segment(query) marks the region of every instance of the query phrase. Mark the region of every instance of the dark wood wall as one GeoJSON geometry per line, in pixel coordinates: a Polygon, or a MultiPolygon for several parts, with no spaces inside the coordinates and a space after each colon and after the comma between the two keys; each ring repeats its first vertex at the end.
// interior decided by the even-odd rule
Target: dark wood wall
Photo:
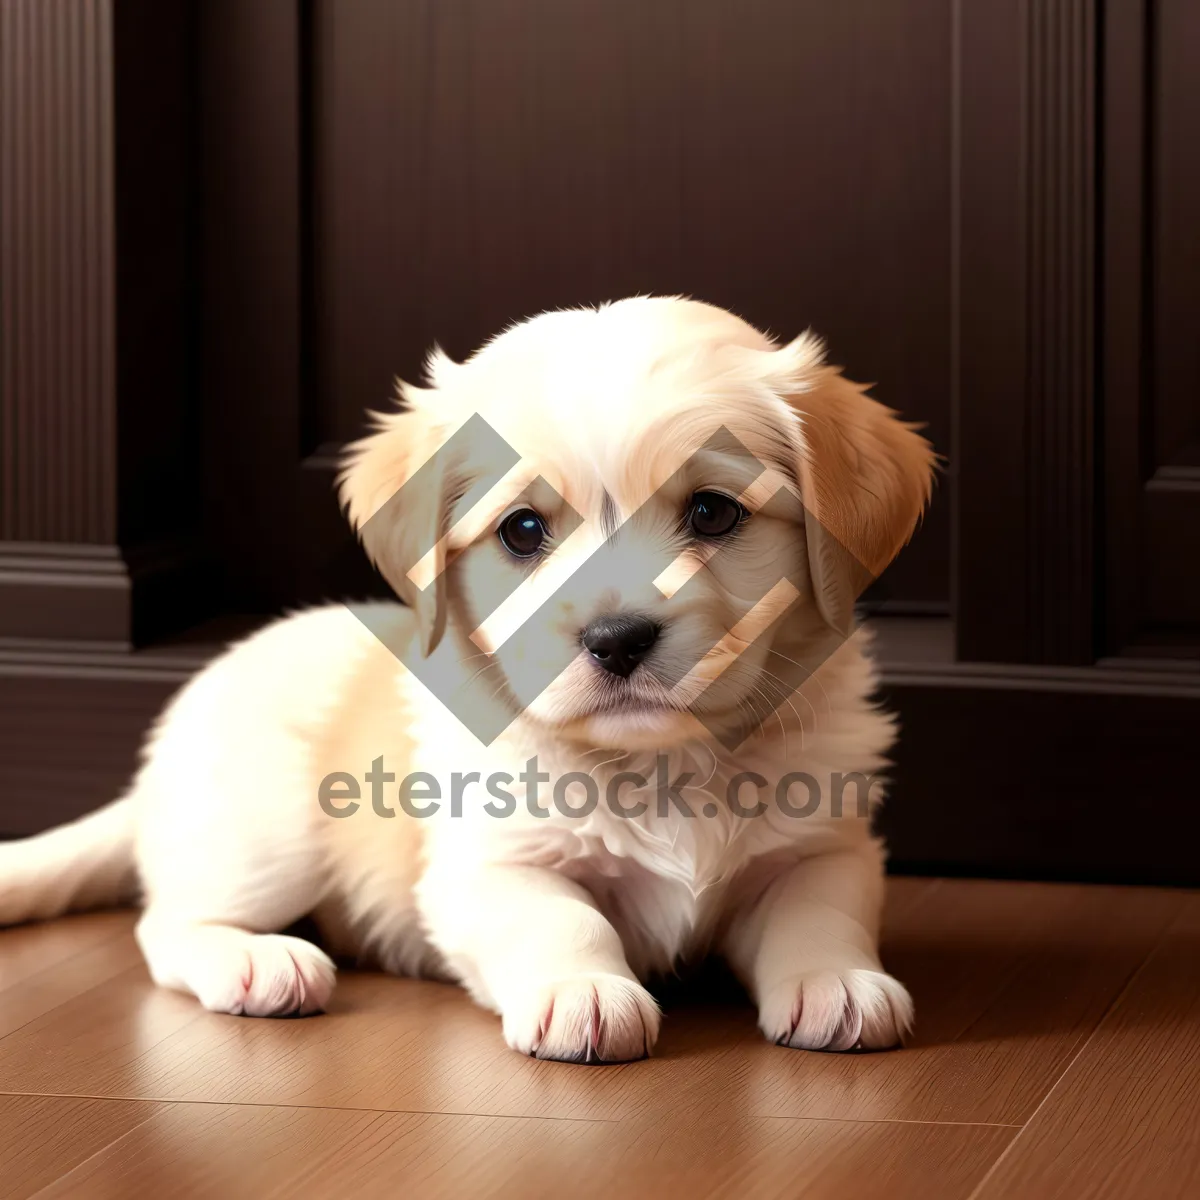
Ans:
{"type": "Polygon", "coordinates": [[[0,833],[24,833],[100,802],[117,788],[150,713],[227,635],[285,607],[370,586],[329,489],[338,450],[435,340],[459,356],[518,316],[638,292],[691,292],[786,336],[812,325],[855,377],[878,381],[879,397],[927,425],[947,464],[926,526],[870,597],[888,627],[885,681],[906,727],[886,826],[899,865],[958,871],[1195,881],[1186,755],[1200,712],[1200,349],[1191,329],[1200,299],[1200,17],[1186,0],[580,0],[0,0],[0,437],[0,833]],[[1158,819],[1141,834],[1126,809],[1152,804],[1158,819]]]}
{"type": "Polygon", "coordinates": [[[1103,585],[1107,604],[1102,649],[1109,654],[1174,657],[1183,646],[1192,659],[1200,654],[1200,437],[1200,341],[1196,336],[1196,315],[1200,310],[1200,91],[1196,65],[1200,44],[1200,7],[1185,0],[1163,0],[1149,7],[1127,1],[1113,6],[1106,55],[1105,98],[1107,119],[1103,181],[1106,204],[1101,246],[1109,266],[1104,281],[1102,367],[1106,373],[1105,417],[1101,433],[1105,512],[1103,585]]]}
{"type": "MultiPolygon", "coordinates": [[[[313,167],[318,374],[310,425],[314,441],[338,443],[360,428],[363,408],[379,404],[397,373],[412,379],[434,340],[458,358],[521,315],[647,292],[692,294],[732,309],[755,323],[791,337],[810,325],[828,339],[831,355],[867,380],[880,380],[888,402],[927,422],[938,448],[948,452],[950,435],[951,7],[943,0],[829,5],[821,0],[697,0],[648,3],[643,0],[458,0],[434,5],[407,0],[315,4],[313,167]]],[[[887,582],[893,599],[949,612],[949,499],[943,491],[919,536],[887,582]]]]}
{"type": "Polygon", "coordinates": [[[5,0],[0,9],[0,299],[3,324],[0,357],[3,415],[0,473],[0,636],[129,644],[161,635],[164,621],[185,623],[198,615],[199,545],[194,537],[199,468],[189,446],[194,439],[192,254],[191,47],[183,5],[5,0]]]}

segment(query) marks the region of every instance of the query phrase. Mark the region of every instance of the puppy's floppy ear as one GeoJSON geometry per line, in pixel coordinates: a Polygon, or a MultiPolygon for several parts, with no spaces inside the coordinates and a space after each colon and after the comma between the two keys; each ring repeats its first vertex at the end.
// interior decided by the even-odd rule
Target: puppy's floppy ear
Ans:
{"type": "Polygon", "coordinates": [[[339,499],[373,564],[416,616],[422,651],[427,656],[437,646],[444,632],[446,615],[444,534],[447,526],[449,499],[445,427],[433,417],[430,392],[398,382],[399,412],[371,414],[377,432],[348,446],[337,483],[339,499]],[[431,570],[420,571],[420,586],[409,578],[409,571],[431,551],[431,570]]]}
{"type": "Polygon", "coordinates": [[[844,635],[850,633],[856,599],[882,572],[911,537],[930,498],[937,454],[914,426],[866,394],[866,387],[845,378],[839,368],[824,366],[821,342],[808,333],[773,353],[773,388],[799,420],[800,445],[797,466],[804,504],[809,566],[817,603],[826,622],[844,635]]]}

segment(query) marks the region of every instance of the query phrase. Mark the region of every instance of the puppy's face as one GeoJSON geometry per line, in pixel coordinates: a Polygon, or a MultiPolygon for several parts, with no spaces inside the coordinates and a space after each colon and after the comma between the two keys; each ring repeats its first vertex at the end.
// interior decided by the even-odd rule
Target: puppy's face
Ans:
{"type": "Polygon", "coordinates": [[[402,388],[406,411],[381,419],[382,431],[355,447],[342,481],[342,496],[380,570],[417,611],[429,652],[449,622],[456,653],[485,687],[529,720],[588,743],[625,750],[669,748],[705,732],[755,726],[798,685],[793,668],[806,643],[846,631],[854,598],[908,537],[928,495],[931,455],[925,442],[820,361],[820,346],[808,336],[781,348],[729,313],[687,300],[637,299],[594,310],[546,314],[507,331],[462,365],[434,356],[427,389],[402,388]]]}

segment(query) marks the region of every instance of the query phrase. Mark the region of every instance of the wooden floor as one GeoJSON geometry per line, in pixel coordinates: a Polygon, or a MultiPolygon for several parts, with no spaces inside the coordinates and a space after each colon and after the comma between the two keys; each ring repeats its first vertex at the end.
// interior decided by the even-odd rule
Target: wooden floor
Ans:
{"type": "Polygon", "coordinates": [[[719,990],[669,1002],[659,1053],[648,1062],[602,1068],[535,1062],[504,1048],[496,1021],[453,988],[346,971],[328,1015],[306,1020],[252,1020],[206,1014],[191,999],[152,987],[131,937],[131,914],[98,914],[0,933],[0,1195],[105,1197],[596,1196],[919,1198],[1200,1197],[1200,894],[1152,890],[897,879],[891,887],[884,958],[917,998],[918,1034],[906,1050],[868,1056],[792,1052],[762,1042],[747,1004],[719,990]]]}

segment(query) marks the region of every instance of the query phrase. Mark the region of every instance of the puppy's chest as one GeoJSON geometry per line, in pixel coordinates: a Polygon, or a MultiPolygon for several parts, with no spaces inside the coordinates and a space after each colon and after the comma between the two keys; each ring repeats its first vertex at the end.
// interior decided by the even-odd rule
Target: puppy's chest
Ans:
{"type": "Polygon", "coordinates": [[[584,885],[621,936],[631,967],[640,975],[669,972],[680,961],[703,957],[716,937],[733,878],[709,873],[697,876],[688,862],[680,862],[677,872],[663,874],[661,862],[654,870],[631,858],[617,858],[601,847],[562,863],[561,872],[584,885]]]}
{"type": "Polygon", "coordinates": [[[685,884],[662,877],[644,869],[625,864],[626,870],[619,876],[587,872],[581,879],[619,934],[631,966],[640,977],[669,972],[678,962],[702,957],[713,940],[721,912],[721,896],[727,885],[719,883],[697,893],[685,884]]]}
{"type": "Polygon", "coordinates": [[[620,935],[632,968],[641,975],[668,972],[682,961],[702,958],[713,946],[729,913],[746,900],[747,888],[759,888],[775,874],[774,858],[762,858],[760,840],[728,811],[705,818],[659,817],[640,823],[601,821],[589,828],[562,824],[546,829],[542,853],[560,872],[585,886],[620,935]]]}
{"type": "Polygon", "coordinates": [[[471,862],[520,863],[557,871],[584,886],[621,936],[632,969],[643,975],[672,970],[681,960],[699,958],[718,942],[724,923],[769,886],[779,869],[837,839],[835,827],[822,813],[805,820],[782,819],[776,805],[764,803],[790,764],[763,758],[720,771],[706,750],[638,760],[625,756],[608,771],[541,745],[509,744],[506,739],[481,752],[460,741],[446,758],[466,764],[479,780],[503,773],[512,794],[509,804],[486,808],[474,792],[463,802],[461,820],[445,810],[428,827],[431,853],[449,856],[467,871],[471,862]],[[730,783],[752,769],[758,785],[734,789],[730,783]],[[635,786],[614,787],[622,775],[635,786]]]}

